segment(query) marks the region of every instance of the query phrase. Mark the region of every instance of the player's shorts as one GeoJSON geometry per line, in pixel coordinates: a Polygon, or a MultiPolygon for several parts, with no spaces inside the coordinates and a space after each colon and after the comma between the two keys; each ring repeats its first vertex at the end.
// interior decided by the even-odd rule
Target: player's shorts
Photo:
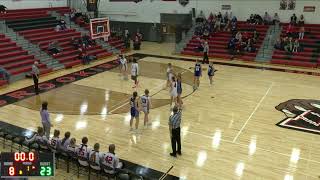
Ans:
{"type": "Polygon", "coordinates": [[[170,94],[171,97],[177,97],[178,93],[177,95],[177,91],[171,91],[170,94]]]}
{"type": "Polygon", "coordinates": [[[182,94],[182,88],[177,88],[177,94],[180,95],[182,94]]]}
{"type": "Polygon", "coordinates": [[[134,81],[136,81],[138,76],[137,75],[135,76],[131,75],[131,79],[134,81]]]}
{"type": "Polygon", "coordinates": [[[214,76],[214,73],[208,73],[208,76],[214,76]]]}
{"type": "Polygon", "coordinates": [[[139,111],[135,108],[132,107],[130,111],[131,117],[139,117],[139,111]]]}
{"type": "Polygon", "coordinates": [[[200,77],[201,75],[201,73],[199,72],[195,72],[194,76],[196,77],[200,77]]]}
{"type": "Polygon", "coordinates": [[[149,113],[149,107],[143,107],[142,110],[144,113],[149,113]]]}
{"type": "Polygon", "coordinates": [[[125,71],[127,70],[127,65],[125,64],[121,64],[121,69],[125,71]]]}

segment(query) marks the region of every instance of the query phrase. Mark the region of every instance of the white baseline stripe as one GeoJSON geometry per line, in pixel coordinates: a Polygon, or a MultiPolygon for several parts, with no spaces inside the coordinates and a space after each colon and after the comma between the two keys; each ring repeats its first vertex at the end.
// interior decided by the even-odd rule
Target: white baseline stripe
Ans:
{"type": "Polygon", "coordinates": [[[264,99],[265,99],[269,92],[272,88],[274,83],[272,82],[268,89],[264,95],[260,100],[258,104],[257,104],[255,108],[246,121],[235,137],[232,142],[234,143],[242,132],[245,127],[249,121],[255,113],[260,106],[264,99]]]}

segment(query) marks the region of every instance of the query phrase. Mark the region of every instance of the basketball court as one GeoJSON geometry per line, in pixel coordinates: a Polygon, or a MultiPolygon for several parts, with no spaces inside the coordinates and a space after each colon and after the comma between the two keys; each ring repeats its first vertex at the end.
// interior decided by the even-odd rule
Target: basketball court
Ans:
{"type": "MultiPolygon", "coordinates": [[[[39,110],[42,101],[48,101],[52,121],[54,125],[53,129],[58,129],[63,133],[67,131],[71,131],[71,136],[76,138],[78,144],[83,136],[88,136],[90,146],[97,142],[101,145],[101,151],[106,151],[109,144],[116,143],[116,152],[121,159],[177,177],[181,179],[292,179],[318,179],[320,159],[318,134],[280,127],[275,125],[286,118],[285,114],[275,109],[277,105],[292,99],[317,99],[319,86],[317,76],[275,71],[267,67],[263,68],[241,67],[244,63],[226,62],[216,61],[215,67],[218,71],[214,78],[214,86],[210,85],[205,70],[202,77],[200,88],[194,92],[192,91],[194,62],[174,56],[169,57],[163,56],[169,53],[164,46],[161,52],[154,53],[153,48],[162,46],[148,43],[140,54],[132,54],[139,58],[141,73],[139,80],[138,94],[142,95],[145,88],[150,90],[153,106],[150,113],[151,127],[144,129],[142,115],[140,119],[140,133],[129,132],[129,123],[130,117],[128,100],[133,92],[131,80],[123,80],[119,74],[119,68],[113,63],[104,71],[99,71],[99,64],[111,62],[116,57],[112,57],[100,62],[96,62],[90,66],[61,71],[60,74],[50,75],[39,81],[43,83],[51,79],[63,79],[57,87],[43,91],[39,96],[29,95],[28,97],[15,100],[0,108],[0,120],[27,129],[34,130],[40,125],[39,116],[39,110]],[[182,73],[183,87],[182,146],[183,155],[176,158],[170,157],[171,147],[168,126],[168,119],[170,115],[169,92],[165,89],[166,81],[166,69],[168,63],[172,63],[174,71],[182,73]],[[66,76],[79,72],[86,73],[95,71],[79,79],[66,80],[66,76]]],[[[1,94],[20,89],[32,85],[27,79],[12,86],[0,90],[1,94]]],[[[63,171],[57,171],[56,178],[67,179],[77,179],[63,171]]],[[[205,64],[203,68],[208,69],[205,64]]]]}

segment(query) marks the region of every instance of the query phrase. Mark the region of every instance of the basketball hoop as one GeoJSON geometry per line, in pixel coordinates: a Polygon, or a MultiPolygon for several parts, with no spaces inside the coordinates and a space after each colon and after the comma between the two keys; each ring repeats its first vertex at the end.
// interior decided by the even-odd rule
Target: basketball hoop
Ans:
{"type": "Polygon", "coordinates": [[[90,19],[90,34],[92,39],[104,38],[104,39],[110,36],[110,29],[109,22],[109,18],[97,18],[93,19],[90,19]]]}

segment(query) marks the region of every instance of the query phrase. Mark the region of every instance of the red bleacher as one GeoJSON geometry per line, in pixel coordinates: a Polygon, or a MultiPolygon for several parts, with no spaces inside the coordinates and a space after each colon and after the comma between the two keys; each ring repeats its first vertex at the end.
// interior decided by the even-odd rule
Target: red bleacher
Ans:
{"type": "MultiPolygon", "coordinates": [[[[0,34],[0,66],[7,70],[11,75],[17,75],[23,73],[25,73],[31,71],[31,67],[35,60],[40,61],[36,59],[35,59],[33,55],[28,55],[28,51],[24,50],[20,47],[14,42],[13,42],[3,34],[0,34]]],[[[40,63],[39,65],[41,73],[43,74],[51,72],[52,70],[46,67],[46,65],[40,63]]]]}
{"type": "Polygon", "coordinates": [[[47,17],[48,15],[48,11],[59,11],[63,12],[64,11],[69,10],[69,7],[54,7],[52,8],[45,8],[27,9],[20,9],[10,10],[6,11],[6,14],[0,14],[0,19],[10,20],[25,19],[30,19],[34,18],[47,17]]]}
{"type": "MultiPolygon", "coordinates": [[[[314,24],[305,24],[305,32],[304,39],[300,40],[299,39],[300,45],[300,46],[304,47],[302,52],[300,52],[289,54],[284,51],[280,50],[275,50],[272,57],[271,63],[274,64],[278,64],[294,66],[308,67],[315,68],[319,65],[320,61],[319,56],[319,52],[318,54],[317,50],[320,46],[320,45],[317,41],[317,40],[320,36],[320,25],[314,24]]],[[[282,37],[286,36],[286,32],[288,25],[287,23],[283,23],[283,28],[281,34],[282,37]]],[[[294,32],[299,32],[299,27],[294,27],[294,32]]]]}
{"type": "MultiPolygon", "coordinates": [[[[228,43],[231,38],[231,32],[218,32],[211,34],[209,40],[208,38],[209,48],[209,57],[212,57],[225,59],[229,59],[232,57],[231,56],[228,51],[227,47],[228,43]]],[[[250,31],[247,30],[251,30],[256,29],[260,36],[255,46],[257,49],[260,48],[265,36],[268,29],[268,26],[264,25],[255,25],[257,26],[250,25],[244,22],[238,22],[238,30],[240,31],[244,31],[249,32],[250,36],[251,35],[250,31]]],[[[201,38],[197,36],[193,36],[192,38],[184,49],[181,53],[182,54],[186,55],[199,56],[203,56],[203,52],[196,52],[195,50],[199,45],[199,40],[201,40],[201,38]]],[[[257,51],[253,53],[245,52],[245,54],[240,56],[236,57],[243,60],[251,61],[255,59],[257,52],[257,51]]]]}
{"type": "MultiPolygon", "coordinates": [[[[62,52],[57,55],[53,56],[56,59],[61,63],[65,65],[66,68],[81,64],[81,60],[78,58],[79,54],[78,50],[75,50],[72,44],[71,45],[71,40],[74,36],[74,38],[79,38],[81,37],[81,33],[76,31],[73,29],[69,29],[65,31],[61,32],[57,32],[52,28],[45,28],[43,29],[37,29],[22,31],[19,32],[20,35],[22,35],[31,42],[35,44],[38,44],[41,49],[45,51],[47,51],[48,45],[49,43],[54,41],[58,41],[59,46],[63,49],[62,52]]],[[[106,57],[112,55],[112,53],[108,52],[100,47],[102,46],[97,45],[97,46],[90,47],[87,51],[88,54],[97,56],[97,58],[101,58],[106,57]]]]}

